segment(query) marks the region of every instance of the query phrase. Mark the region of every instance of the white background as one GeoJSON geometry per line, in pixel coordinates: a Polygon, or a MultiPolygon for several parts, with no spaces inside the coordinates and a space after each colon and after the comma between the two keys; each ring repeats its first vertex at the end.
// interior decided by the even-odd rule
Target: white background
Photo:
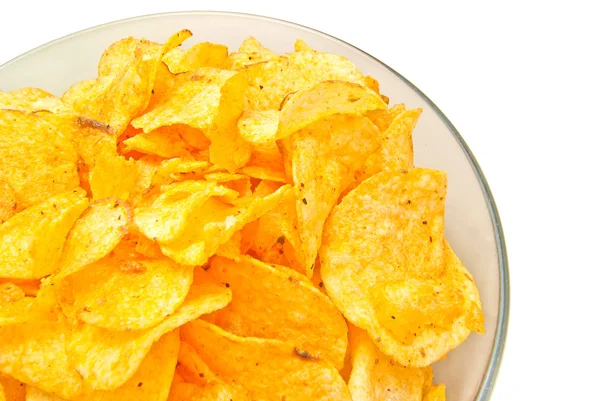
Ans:
{"type": "Polygon", "coordinates": [[[1,7],[0,38],[0,64],[47,41],[91,26],[127,17],[165,11],[202,10],[238,11],[271,16],[310,26],[345,40],[386,62],[418,86],[443,110],[465,138],[483,168],[496,199],[504,226],[509,254],[511,282],[511,305],[508,344],[492,401],[527,400],[600,400],[596,374],[600,353],[598,325],[600,252],[599,218],[600,132],[600,22],[593,2],[496,2],[439,2],[371,1],[365,2],[287,1],[99,1],[89,2],[4,0],[1,7]]]}

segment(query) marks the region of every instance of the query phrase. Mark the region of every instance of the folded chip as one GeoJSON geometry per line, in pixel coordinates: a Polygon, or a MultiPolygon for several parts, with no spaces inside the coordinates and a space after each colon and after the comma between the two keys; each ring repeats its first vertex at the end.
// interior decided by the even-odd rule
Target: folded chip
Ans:
{"type": "Polygon", "coordinates": [[[222,379],[234,381],[244,387],[248,392],[251,399],[296,401],[315,400],[327,400],[350,401],[351,397],[347,387],[340,375],[331,363],[316,356],[289,343],[278,340],[236,336],[202,320],[195,320],[182,327],[182,339],[191,345],[206,364],[222,379]]]}

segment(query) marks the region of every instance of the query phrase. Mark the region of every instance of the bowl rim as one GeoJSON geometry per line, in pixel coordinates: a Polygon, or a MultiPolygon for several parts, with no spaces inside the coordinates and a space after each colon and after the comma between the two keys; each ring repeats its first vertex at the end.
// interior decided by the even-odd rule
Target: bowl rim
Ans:
{"type": "Polygon", "coordinates": [[[486,370],[474,401],[489,401],[498,376],[506,343],[509,318],[510,299],[509,266],[506,245],[499,213],[490,188],[481,168],[472,152],[456,128],[434,102],[409,80],[385,63],[357,47],[345,41],[327,33],[296,23],[281,19],[248,13],[221,11],[191,11],[180,11],[155,13],[121,19],[98,25],[69,34],[36,47],[0,65],[0,72],[24,58],[71,38],[109,26],[133,21],[167,16],[188,15],[215,15],[247,18],[279,23],[310,32],[341,43],[350,47],[365,55],[383,66],[406,84],[430,106],[450,131],[462,149],[476,176],[485,198],[494,231],[499,268],[499,310],[493,346],[486,370]]]}

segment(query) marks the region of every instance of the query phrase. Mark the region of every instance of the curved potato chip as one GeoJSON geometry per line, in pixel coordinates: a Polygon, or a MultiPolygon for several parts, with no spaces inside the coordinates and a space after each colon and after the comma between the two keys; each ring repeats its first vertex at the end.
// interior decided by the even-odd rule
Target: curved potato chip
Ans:
{"type": "Polygon", "coordinates": [[[55,309],[53,303],[54,299],[50,299],[42,294],[38,297],[34,297],[26,296],[25,292],[18,286],[13,283],[7,282],[0,285],[0,326],[5,326],[22,323],[36,321],[38,322],[51,321],[56,319],[55,309]]]}
{"type": "Polygon", "coordinates": [[[132,220],[131,210],[119,200],[113,199],[105,199],[91,203],[74,224],[66,238],[60,259],[58,271],[50,278],[55,281],[68,276],[101,259],[110,253],[127,233],[127,228],[132,220]]]}
{"type": "MultiPolygon", "coordinates": [[[[178,329],[166,334],[154,344],[136,372],[129,380],[120,387],[111,391],[96,390],[70,399],[72,401],[128,401],[132,400],[163,401],[167,399],[177,360],[179,345],[179,334],[178,329]]],[[[64,399],[48,393],[34,386],[27,386],[27,396],[26,401],[65,401],[64,399]]]]}
{"type": "Polygon", "coordinates": [[[101,153],[97,155],[95,163],[89,174],[89,181],[94,200],[109,198],[115,198],[127,200],[135,190],[138,179],[138,169],[134,159],[127,160],[124,156],[101,153]]]}
{"type": "Polygon", "coordinates": [[[279,118],[280,112],[277,110],[264,110],[260,111],[256,110],[246,110],[240,117],[237,122],[237,126],[241,136],[245,140],[255,145],[258,145],[275,142],[279,123],[279,118]]]}
{"type": "Polygon", "coordinates": [[[169,126],[165,126],[148,133],[138,134],[123,141],[124,147],[124,152],[137,151],[145,154],[161,156],[167,158],[179,157],[186,150],[187,144],[181,137],[178,132],[169,126]]]}
{"type": "Polygon", "coordinates": [[[119,74],[133,58],[136,48],[150,55],[158,56],[162,46],[158,43],[140,38],[129,37],[117,41],[111,44],[103,53],[98,64],[98,76],[109,76],[119,74]]]}
{"type": "Polygon", "coordinates": [[[264,47],[258,40],[253,37],[249,37],[243,41],[238,51],[238,52],[230,54],[228,59],[227,64],[230,69],[238,70],[242,69],[246,66],[274,59],[278,57],[278,55],[272,51],[264,47]]]}
{"type": "Polygon", "coordinates": [[[365,87],[369,88],[369,89],[378,94],[380,93],[380,88],[378,80],[373,77],[367,75],[366,77],[365,75],[365,87]]]}
{"type": "Polygon", "coordinates": [[[211,314],[205,318],[226,330],[239,336],[277,339],[291,343],[317,357],[329,360],[338,369],[342,368],[347,345],[347,327],[343,317],[327,297],[319,292],[306,277],[284,266],[273,267],[251,257],[242,255],[230,259],[218,256],[212,259],[207,273],[215,283],[225,283],[232,291],[232,302],[224,308],[211,314]]]}
{"type": "MultiPolygon", "coordinates": [[[[159,51],[155,51],[152,46],[148,46],[148,42],[135,42],[133,49],[127,39],[122,41],[123,45],[117,44],[114,49],[117,53],[112,60],[101,62],[98,70],[111,75],[99,75],[99,79],[90,85],[85,86],[84,96],[80,95],[76,97],[71,94],[73,108],[80,113],[107,124],[115,134],[121,134],[126,128],[130,121],[147,107],[150,101],[151,93],[162,57],[170,50],[178,46],[185,40],[191,36],[191,31],[183,30],[170,37],[159,51]]],[[[113,58],[109,50],[107,58],[113,58]]]]}
{"type": "Polygon", "coordinates": [[[248,78],[247,103],[247,108],[257,110],[279,110],[281,103],[288,94],[298,91],[307,89],[323,81],[332,80],[346,81],[364,86],[365,80],[363,75],[354,64],[342,56],[326,53],[307,51],[301,51],[267,61],[247,66],[245,70],[248,78]]]}
{"type": "Polygon", "coordinates": [[[93,389],[102,390],[113,390],[122,385],[134,375],[153,344],[164,334],[202,315],[210,313],[227,305],[231,300],[231,290],[207,283],[192,286],[183,304],[170,316],[156,326],[145,330],[116,332],[103,329],[87,324],[77,326],[70,337],[66,347],[70,362],[84,379],[93,389]]]}
{"type": "Polygon", "coordinates": [[[4,92],[0,91],[0,109],[11,110],[17,110],[27,112],[49,111],[54,113],[58,112],[67,111],[69,108],[61,99],[43,90],[36,88],[25,87],[11,92],[4,92]]]}
{"type": "Polygon", "coordinates": [[[202,42],[195,45],[184,51],[177,48],[172,50],[166,54],[163,60],[173,74],[177,74],[203,67],[225,68],[227,64],[228,54],[228,48],[223,45],[206,42],[202,42]]]}
{"type": "Polygon", "coordinates": [[[185,124],[204,131],[211,143],[210,148],[210,158],[211,162],[232,171],[246,164],[250,156],[251,150],[251,145],[240,137],[236,124],[237,120],[243,111],[244,105],[243,94],[247,85],[244,74],[234,71],[221,70],[208,67],[204,67],[179,76],[170,96],[154,109],[133,120],[132,125],[137,128],[142,128],[146,133],[162,126],[176,124],[185,124]]]}
{"type": "Polygon", "coordinates": [[[69,363],[65,349],[65,343],[70,329],[63,320],[51,323],[44,323],[32,322],[0,327],[0,372],[9,375],[22,382],[38,387],[43,390],[69,399],[75,397],[83,391],[83,382],[80,375],[69,363]]]}
{"type": "MultiPolygon", "coordinates": [[[[423,401],[424,394],[431,385],[432,376],[431,367],[421,368],[408,368],[404,367],[379,351],[375,345],[365,332],[355,327],[349,327],[352,362],[352,369],[348,385],[353,400],[370,401],[388,400],[417,401],[423,401]]],[[[445,395],[440,401],[445,399],[445,395]]]]}
{"type": "Polygon", "coordinates": [[[14,192],[8,183],[4,180],[0,180],[0,224],[1,224],[8,220],[17,213],[17,209],[18,205],[14,192]]]}
{"type": "Polygon", "coordinates": [[[394,119],[383,135],[381,147],[367,159],[364,166],[359,171],[357,175],[359,180],[362,181],[375,174],[382,171],[407,170],[414,169],[412,132],[423,109],[412,109],[404,112],[394,119]]]}
{"type": "Polygon", "coordinates": [[[323,118],[336,114],[362,114],[370,110],[387,108],[385,104],[377,94],[369,89],[354,83],[341,81],[324,81],[304,91],[296,92],[282,108],[276,139],[281,139],[323,118]]]}
{"type": "Polygon", "coordinates": [[[50,198],[42,203],[24,210],[11,218],[0,226],[0,277],[24,279],[35,279],[43,277],[54,272],[59,267],[57,263],[67,235],[76,220],[88,205],[88,201],[84,190],[77,189],[50,198]]]}
{"type": "Polygon", "coordinates": [[[314,400],[325,400],[350,401],[351,399],[347,386],[337,371],[330,362],[320,359],[306,351],[300,349],[291,344],[277,340],[235,336],[210,323],[200,320],[195,320],[182,327],[182,338],[196,349],[199,355],[215,373],[225,380],[231,380],[242,385],[249,393],[251,399],[297,401],[314,400]]]}
{"type": "Polygon", "coordinates": [[[301,240],[307,276],[311,278],[318,249],[321,245],[323,226],[332,208],[337,202],[339,196],[354,178],[354,172],[363,165],[368,156],[379,146],[379,133],[376,126],[363,116],[337,114],[320,120],[295,133],[291,138],[292,146],[292,171],[296,194],[296,206],[298,222],[298,233],[301,240]]]}
{"type": "Polygon", "coordinates": [[[369,111],[365,114],[380,130],[383,134],[386,131],[394,119],[401,114],[406,110],[405,104],[397,104],[387,109],[377,109],[369,111]]]}
{"type": "Polygon", "coordinates": [[[193,210],[193,218],[184,222],[184,228],[180,236],[168,242],[160,243],[162,252],[181,264],[202,265],[216,252],[219,246],[229,240],[233,234],[249,222],[257,219],[276,207],[282,197],[291,187],[283,186],[274,193],[264,197],[249,196],[238,200],[233,200],[229,203],[212,198],[193,210]]]}
{"type": "Polygon", "coordinates": [[[66,278],[66,286],[73,300],[72,304],[61,304],[66,314],[75,316],[79,320],[100,327],[112,330],[141,330],[154,326],[172,314],[183,302],[192,283],[193,275],[193,266],[181,266],[165,258],[158,260],[149,260],[128,258],[121,261],[116,257],[107,257],[66,278]]]}
{"type": "Polygon", "coordinates": [[[6,376],[0,373],[0,391],[1,393],[3,388],[6,401],[25,401],[25,393],[26,385],[16,380],[9,376],[6,376]]]}
{"type": "Polygon", "coordinates": [[[422,401],[446,401],[446,389],[444,384],[438,384],[440,385],[429,386],[425,391],[424,396],[422,401]]]}
{"type": "Polygon", "coordinates": [[[399,172],[378,173],[347,194],[339,205],[333,210],[325,227],[323,244],[320,254],[322,264],[321,271],[328,294],[349,321],[368,332],[371,337],[377,339],[377,346],[387,355],[406,366],[423,367],[435,362],[465,339],[472,329],[482,330],[482,319],[478,305],[478,296],[473,282],[453,272],[466,269],[448,252],[444,238],[444,202],[447,178],[443,172],[418,168],[407,173],[399,172]],[[424,317],[419,311],[426,306],[431,315],[424,317]],[[440,311],[452,313],[447,319],[440,311]],[[409,321],[403,319],[402,313],[407,313],[409,321]]]}
{"type": "Polygon", "coordinates": [[[301,39],[297,39],[294,44],[294,51],[297,52],[307,51],[311,51],[315,52],[315,50],[308,45],[305,41],[301,39]]]}
{"type": "Polygon", "coordinates": [[[51,125],[38,116],[18,111],[0,110],[0,179],[6,182],[12,189],[19,204],[25,207],[38,203],[50,197],[75,188],[79,187],[79,178],[77,174],[77,155],[71,141],[64,136],[51,125]]]}

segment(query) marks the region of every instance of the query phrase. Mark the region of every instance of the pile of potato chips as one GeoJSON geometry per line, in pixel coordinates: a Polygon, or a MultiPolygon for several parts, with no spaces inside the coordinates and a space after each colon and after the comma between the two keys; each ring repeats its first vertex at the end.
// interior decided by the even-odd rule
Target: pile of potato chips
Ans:
{"type": "Polygon", "coordinates": [[[163,44],[128,37],[111,45],[100,58],[97,78],[75,84],[60,99],[40,89],[28,88],[0,93],[0,401],[226,400],[445,400],[444,384],[433,385],[431,364],[441,359],[474,332],[484,332],[480,300],[475,283],[444,237],[444,205],[447,181],[444,172],[413,166],[412,132],[422,111],[399,105],[389,107],[374,78],[364,75],[345,57],[316,51],[299,39],[292,53],[277,55],[249,37],[234,54],[220,44],[199,43],[184,50],[179,47],[192,33],[183,29],[163,44]]]}

